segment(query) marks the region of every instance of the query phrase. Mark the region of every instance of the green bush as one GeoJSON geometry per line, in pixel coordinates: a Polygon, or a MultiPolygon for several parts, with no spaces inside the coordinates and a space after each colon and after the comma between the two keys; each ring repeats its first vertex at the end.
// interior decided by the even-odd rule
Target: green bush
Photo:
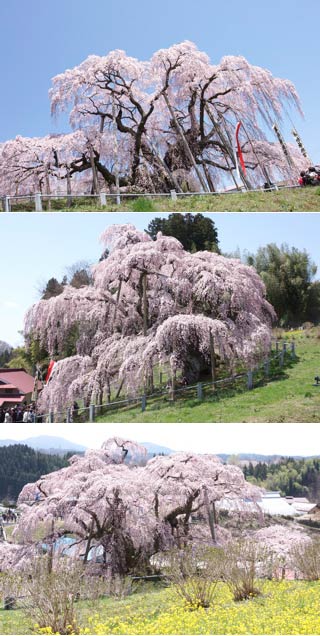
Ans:
{"type": "Polygon", "coordinates": [[[131,205],[132,211],[139,212],[153,212],[154,210],[154,206],[152,200],[146,198],[140,197],[136,199],[131,203],[131,205]]]}

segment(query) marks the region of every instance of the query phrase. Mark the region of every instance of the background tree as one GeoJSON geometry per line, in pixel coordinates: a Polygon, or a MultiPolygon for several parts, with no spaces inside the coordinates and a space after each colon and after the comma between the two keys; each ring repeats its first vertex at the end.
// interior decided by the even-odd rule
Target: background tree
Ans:
{"type": "Polygon", "coordinates": [[[12,346],[7,343],[3,341],[0,341],[0,367],[2,367],[6,366],[10,359],[12,350],[12,346]]]}
{"type": "Polygon", "coordinates": [[[47,454],[40,451],[36,451],[24,444],[14,444],[7,446],[0,446],[0,500],[7,499],[12,500],[16,500],[25,484],[31,481],[35,481],[43,475],[67,466],[70,453],[64,456],[60,456],[52,454],[47,454]]]}
{"type": "Polygon", "coordinates": [[[91,264],[86,261],[80,261],[67,268],[66,273],[66,283],[73,287],[78,288],[78,289],[83,286],[87,286],[93,284],[93,279],[91,269],[91,264]]]}
{"type": "Polygon", "coordinates": [[[299,459],[289,458],[284,458],[277,462],[272,462],[268,464],[264,462],[258,462],[254,467],[251,463],[243,468],[244,475],[249,481],[269,490],[273,490],[280,491],[283,496],[306,496],[315,502],[319,502],[320,492],[320,458],[299,459]]]}
{"type": "Polygon", "coordinates": [[[316,321],[320,320],[319,283],[312,282],[317,269],[306,250],[300,250],[294,247],[290,248],[285,244],[278,246],[272,243],[258,249],[257,254],[246,254],[245,259],[248,264],[253,266],[261,277],[266,286],[267,298],[274,308],[281,326],[297,326],[310,319],[311,314],[316,321]]]}
{"type": "Polygon", "coordinates": [[[313,282],[310,288],[307,301],[306,317],[307,321],[310,321],[314,323],[318,324],[320,320],[320,281],[318,280],[313,282]]]}
{"type": "Polygon", "coordinates": [[[175,237],[180,241],[186,251],[193,252],[205,250],[220,253],[219,247],[218,232],[214,222],[210,218],[199,213],[195,215],[189,213],[185,214],[170,214],[168,218],[163,218],[157,217],[150,222],[147,229],[147,233],[155,240],[158,232],[161,231],[163,235],[175,237]]]}
{"type": "Polygon", "coordinates": [[[63,283],[59,283],[57,279],[55,277],[51,277],[47,282],[45,287],[42,292],[42,299],[46,300],[52,297],[54,297],[62,293],[64,287],[63,283]]]}

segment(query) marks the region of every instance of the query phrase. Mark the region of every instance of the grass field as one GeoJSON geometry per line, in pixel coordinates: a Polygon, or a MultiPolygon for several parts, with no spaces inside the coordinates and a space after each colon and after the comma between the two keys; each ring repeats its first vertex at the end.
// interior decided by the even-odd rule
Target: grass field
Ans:
{"type": "MultiPolygon", "coordinates": [[[[214,605],[208,609],[187,610],[172,588],[162,589],[156,588],[134,594],[122,600],[100,599],[95,602],[81,602],[77,604],[78,623],[82,634],[320,634],[320,582],[275,582],[265,581],[262,596],[243,602],[234,602],[230,592],[224,583],[217,586],[214,605]]],[[[0,611],[0,634],[24,634],[39,633],[32,620],[27,619],[22,610],[0,611]]]]}
{"type": "Polygon", "coordinates": [[[282,377],[250,391],[236,392],[221,396],[217,395],[201,402],[196,399],[181,399],[173,404],[163,400],[148,404],[146,410],[142,413],[140,406],[124,410],[118,410],[112,413],[97,418],[97,422],[276,422],[320,422],[320,387],[313,386],[315,376],[320,374],[320,329],[314,329],[309,332],[295,332],[296,347],[298,358],[297,362],[285,368],[282,377]]]}
{"type": "MultiPolygon", "coordinates": [[[[169,197],[159,197],[151,198],[142,196],[137,198],[122,198],[119,206],[107,199],[107,206],[100,207],[95,200],[89,198],[83,203],[78,205],[76,199],[71,208],[65,207],[66,202],[57,199],[52,201],[52,211],[109,211],[158,212],[162,211],[171,212],[178,211],[219,212],[264,212],[297,211],[301,212],[308,211],[320,211],[320,187],[300,188],[266,192],[251,192],[223,194],[215,194],[203,196],[180,196],[176,202],[169,197]]],[[[12,202],[12,211],[34,211],[34,203],[25,204],[12,202]]]]}

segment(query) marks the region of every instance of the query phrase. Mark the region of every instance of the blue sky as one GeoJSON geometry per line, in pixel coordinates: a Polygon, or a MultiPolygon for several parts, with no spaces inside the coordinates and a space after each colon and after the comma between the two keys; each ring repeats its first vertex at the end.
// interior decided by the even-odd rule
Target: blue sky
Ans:
{"type": "Polygon", "coordinates": [[[67,430],[65,424],[54,424],[54,431],[46,424],[31,424],[1,424],[1,439],[13,439],[19,441],[40,435],[54,435],[91,448],[100,448],[104,441],[115,435],[141,442],[151,442],[165,446],[177,451],[190,451],[194,453],[244,453],[277,454],[290,456],[297,455],[303,456],[320,454],[320,427],[314,424],[278,423],[256,424],[240,423],[234,424],[230,423],[196,424],[197,435],[195,435],[195,424],[140,424],[89,424],[85,423],[69,424],[67,430]]]}
{"type": "Polygon", "coordinates": [[[225,54],[243,54],[251,63],[269,68],[273,74],[293,80],[301,97],[306,119],[304,123],[296,117],[295,123],[314,162],[320,162],[319,151],[320,140],[319,125],[320,82],[318,68],[320,47],[319,40],[320,0],[270,0],[266,3],[250,0],[222,2],[218,0],[165,0],[158,1],[142,0],[89,0],[55,0],[51,2],[44,0],[1,0],[0,5],[0,71],[2,90],[0,105],[0,142],[17,135],[36,136],[67,129],[66,118],[55,123],[51,120],[48,93],[51,77],[78,64],[90,54],[102,55],[115,48],[124,49],[131,55],[145,60],[156,50],[186,39],[192,40],[216,62],[225,54]]]}
{"type": "MultiPolygon", "coordinates": [[[[97,262],[102,252],[102,246],[99,242],[99,237],[109,224],[118,223],[132,223],[141,230],[146,229],[151,219],[157,216],[168,216],[163,213],[77,213],[15,214],[0,214],[0,256],[3,266],[1,274],[0,293],[0,339],[15,345],[21,341],[18,332],[22,327],[24,315],[29,306],[39,299],[39,286],[53,276],[61,280],[67,267],[82,260],[97,262]]],[[[320,258],[319,247],[320,225],[320,214],[273,213],[273,214],[220,213],[207,215],[213,219],[218,230],[221,251],[226,252],[234,251],[238,247],[242,250],[256,251],[259,246],[275,241],[279,245],[285,242],[300,249],[306,249],[318,266],[318,278],[320,278],[320,258]]]]}

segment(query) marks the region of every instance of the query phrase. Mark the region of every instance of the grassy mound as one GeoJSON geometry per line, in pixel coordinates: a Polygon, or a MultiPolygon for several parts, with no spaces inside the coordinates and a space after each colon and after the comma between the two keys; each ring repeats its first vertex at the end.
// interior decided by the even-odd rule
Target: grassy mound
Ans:
{"type": "Polygon", "coordinates": [[[320,374],[320,328],[315,328],[304,332],[289,332],[288,337],[294,337],[296,341],[296,347],[298,358],[298,363],[289,365],[278,379],[262,385],[250,391],[239,391],[230,389],[228,395],[212,395],[202,402],[196,399],[181,399],[173,404],[163,401],[150,402],[143,413],[139,405],[128,410],[119,410],[97,417],[97,421],[102,422],[319,422],[320,414],[320,387],[313,386],[315,376],[320,374]]]}
{"type": "MultiPolygon", "coordinates": [[[[116,205],[114,198],[107,198],[107,206],[101,207],[95,198],[79,199],[74,198],[71,206],[67,207],[67,199],[54,199],[51,204],[52,211],[109,211],[158,212],[162,211],[169,212],[179,211],[204,212],[261,212],[320,211],[320,187],[306,187],[267,192],[263,191],[223,194],[214,194],[202,196],[181,196],[175,201],[168,197],[143,197],[143,195],[135,197],[122,197],[120,205],[116,205]]],[[[12,211],[34,211],[34,202],[12,201],[12,211]]],[[[44,200],[43,206],[44,212],[49,208],[44,200]]]]}

